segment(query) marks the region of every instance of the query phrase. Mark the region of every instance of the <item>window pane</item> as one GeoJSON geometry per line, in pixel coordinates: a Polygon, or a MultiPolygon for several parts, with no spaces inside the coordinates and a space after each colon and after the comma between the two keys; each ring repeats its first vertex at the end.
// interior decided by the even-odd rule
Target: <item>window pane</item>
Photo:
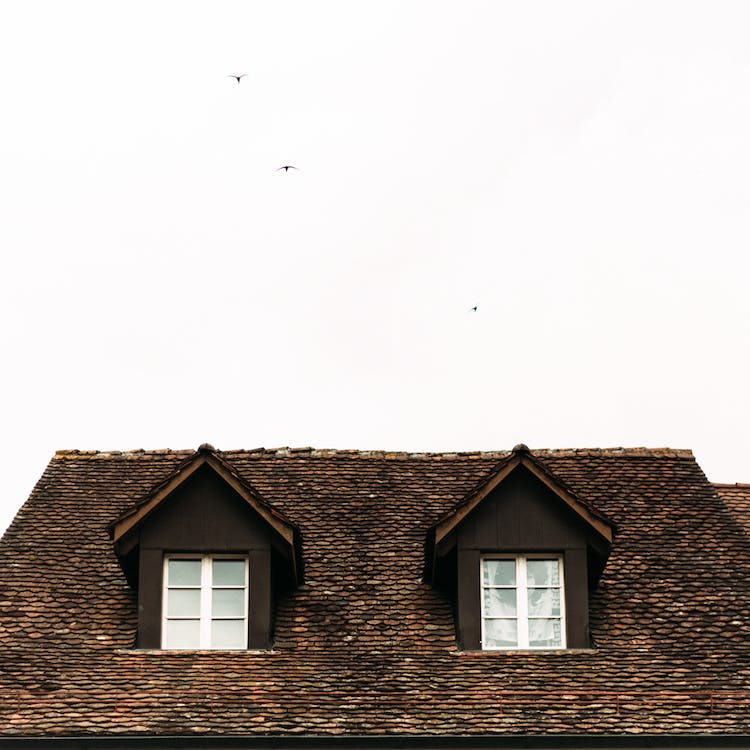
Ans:
{"type": "Polygon", "coordinates": [[[526,564],[527,566],[527,582],[529,586],[559,586],[559,567],[558,560],[535,560],[529,559],[526,564]]]}
{"type": "Polygon", "coordinates": [[[244,589],[214,589],[212,593],[212,616],[217,617],[244,617],[244,604],[245,594],[244,589]]]}
{"type": "Polygon", "coordinates": [[[168,617],[200,617],[200,597],[201,593],[200,589],[170,589],[167,594],[168,602],[167,613],[168,617]]]}
{"type": "Polygon", "coordinates": [[[166,623],[167,634],[166,635],[166,648],[175,648],[194,649],[199,647],[199,620],[168,620],[166,623]]]}
{"type": "Polygon", "coordinates": [[[491,617],[500,617],[509,616],[514,617],[516,614],[516,589],[484,589],[484,615],[491,617]]]}
{"type": "Polygon", "coordinates": [[[528,614],[531,616],[560,616],[560,589],[546,589],[538,588],[536,589],[528,589],[528,614]]]}
{"type": "Polygon", "coordinates": [[[213,575],[212,582],[214,586],[244,586],[245,582],[245,564],[244,560],[220,560],[213,560],[213,575]]]}
{"type": "Polygon", "coordinates": [[[223,649],[240,648],[245,648],[245,640],[246,626],[244,620],[213,620],[211,631],[211,647],[223,649]]]}
{"type": "Polygon", "coordinates": [[[201,582],[201,560],[170,559],[168,562],[168,586],[200,586],[201,582]]]}
{"type": "Polygon", "coordinates": [[[485,646],[493,648],[514,647],[517,645],[517,626],[515,620],[507,619],[498,619],[496,620],[485,620],[484,625],[484,630],[485,646]]]}
{"type": "Polygon", "coordinates": [[[516,565],[515,560],[483,560],[483,581],[485,586],[515,586],[516,580],[516,565]]]}
{"type": "Polygon", "coordinates": [[[561,624],[559,619],[531,619],[529,622],[529,645],[533,647],[561,647],[562,643],[561,638],[561,624]]]}

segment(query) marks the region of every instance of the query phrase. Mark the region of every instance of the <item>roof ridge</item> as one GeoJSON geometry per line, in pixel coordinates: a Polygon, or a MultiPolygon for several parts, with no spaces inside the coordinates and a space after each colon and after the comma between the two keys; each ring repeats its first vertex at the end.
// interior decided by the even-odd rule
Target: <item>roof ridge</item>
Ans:
{"type": "Polygon", "coordinates": [[[190,456],[196,452],[191,449],[140,449],[118,450],[103,450],[60,449],[55,451],[54,458],[105,458],[121,456],[141,456],[150,457],[168,455],[190,456]]]}
{"type": "MultiPolygon", "coordinates": [[[[328,457],[343,456],[348,457],[398,459],[435,459],[467,457],[500,459],[511,456],[512,450],[462,451],[402,451],[300,447],[286,447],[218,450],[218,454],[230,456],[249,455],[258,455],[328,457]]],[[[632,447],[611,447],[609,448],[551,448],[530,449],[530,454],[536,457],[601,456],[679,458],[695,458],[691,449],[632,447]]],[[[55,452],[55,459],[78,458],[151,457],[168,455],[181,456],[191,456],[195,451],[191,449],[139,449],[102,451],[96,450],[62,449],[55,452]]],[[[750,486],[738,483],[724,486],[750,486]]]]}

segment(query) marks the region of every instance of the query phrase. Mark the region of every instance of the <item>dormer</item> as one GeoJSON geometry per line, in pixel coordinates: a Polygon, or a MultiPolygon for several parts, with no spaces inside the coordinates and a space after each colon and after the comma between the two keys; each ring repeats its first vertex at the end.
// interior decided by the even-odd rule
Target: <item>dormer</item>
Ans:
{"type": "Polygon", "coordinates": [[[455,509],[439,520],[430,530],[427,548],[427,572],[432,584],[449,592],[453,596],[458,646],[465,650],[520,650],[589,648],[588,593],[595,588],[610,552],[615,526],[608,518],[580,499],[561,479],[555,476],[521,443],[480,482],[455,509]]]}
{"type": "Polygon", "coordinates": [[[261,497],[211,445],[204,444],[176,471],[110,526],[115,549],[128,580],[138,594],[138,631],[136,647],[148,649],[269,649],[272,643],[274,603],[278,596],[301,583],[300,535],[296,527],[261,497]]]}

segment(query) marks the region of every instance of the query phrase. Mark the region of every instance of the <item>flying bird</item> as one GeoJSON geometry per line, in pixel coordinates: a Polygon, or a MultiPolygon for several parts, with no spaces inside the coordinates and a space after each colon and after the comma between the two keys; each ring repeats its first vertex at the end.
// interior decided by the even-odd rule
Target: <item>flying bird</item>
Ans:
{"type": "Polygon", "coordinates": [[[285,170],[283,171],[288,172],[289,169],[293,169],[298,170],[298,168],[294,166],[290,165],[285,165],[279,168],[275,171],[285,170]]]}
{"type": "Polygon", "coordinates": [[[476,312],[478,310],[478,306],[474,306],[468,311],[472,311],[476,312]]]}
{"type": "Polygon", "coordinates": [[[233,74],[230,74],[225,77],[230,77],[236,79],[237,83],[240,84],[241,78],[245,77],[248,74],[241,74],[237,75],[233,74]]]}

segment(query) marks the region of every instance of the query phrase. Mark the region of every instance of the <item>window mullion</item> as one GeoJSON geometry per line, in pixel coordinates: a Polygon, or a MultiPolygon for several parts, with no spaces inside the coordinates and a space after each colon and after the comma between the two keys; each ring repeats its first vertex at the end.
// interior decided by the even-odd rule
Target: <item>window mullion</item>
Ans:
{"type": "Polygon", "coordinates": [[[517,557],[517,634],[519,648],[529,648],[529,643],[528,604],[526,558],[524,557],[517,557]]]}
{"type": "Polygon", "coordinates": [[[202,559],[201,582],[200,629],[200,648],[205,649],[210,648],[211,622],[211,595],[212,591],[211,586],[212,582],[211,577],[211,557],[205,555],[202,559]]]}

